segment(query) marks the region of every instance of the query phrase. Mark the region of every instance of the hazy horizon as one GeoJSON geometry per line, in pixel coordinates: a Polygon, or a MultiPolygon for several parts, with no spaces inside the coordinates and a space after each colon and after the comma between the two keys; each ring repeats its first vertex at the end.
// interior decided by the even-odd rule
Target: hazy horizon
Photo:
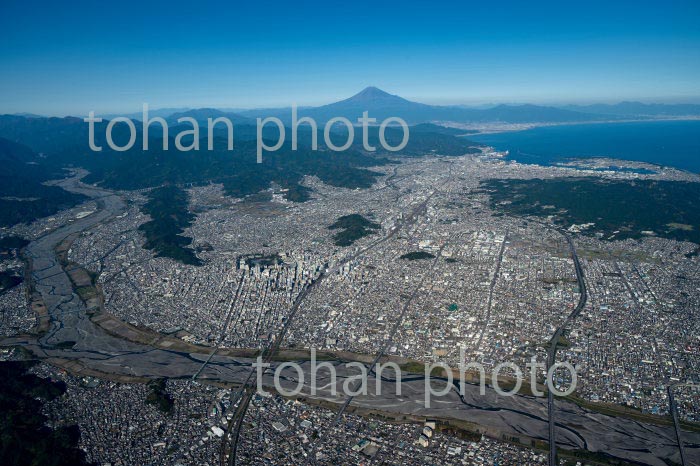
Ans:
{"type": "Polygon", "coordinates": [[[83,114],[90,110],[107,113],[131,112],[145,101],[153,107],[213,107],[259,108],[320,105],[347,98],[369,84],[411,100],[431,104],[536,103],[587,103],[632,100],[663,102],[696,102],[700,100],[700,4],[682,1],[659,5],[641,2],[590,2],[580,6],[544,1],[536,5],[506,2],[499,9],[489,5],[435,2],[428,9],[418,4],[386,5],[369,4],[329,5],[318,2],[285,5],[272,2],[236,5],[223,2],[195,8],[171,2],[124,2],[112,10],[95,3],[78,1],[67,6],[46,2],[38,6],[12,0],[3,4],[0,90],[0,113],[83,114]]]}
{"type": "MultiPolygon", "coordinates": [[[[665,98],[646,98],[614,99],[568,100],[554,101],[512,100],[456,101],[446,98],[422,99],[418,97],[408,97],[398,92],[381,88],[381,90],[406,99],[413,102],[437,106],[458,106],[468,108],[487,108],[502,105],[533,105],[557,107],[594,105],[601,104],[615,105],[623,102],[638,102],[646,104],[700,104],[700,97],[678,98],[671,97],[665,98]]],[[[352,97],[366,87],[378,87],[376,86],[366,86],[351,95],[338,96],[334,100],[315,104],[295,102],[277,105],[258,106],[254,105],[245,107],[232,105],[228,103],[195,105],[186,105],[188,104],[155,106],[148,102],[144,102],[133,108],[126,108],[119,110],[89,108],[80,113],[76,112],[46,112],[21,110],[17,111],[5,111],[0,107],[0,115],[4,114],[17,115],[29,114],[45,117],[66,117],[70,116],[81,117],[86,116],[89,111],[95,111],[96,115],[123,115],[141,112],[143,103],[148,103],[151,111],[168,110],[180,111],[204,108],[209,108],[231,112],[287,108],[296,105],[300,108],[321,106],[334,103],[352,97]]]]}

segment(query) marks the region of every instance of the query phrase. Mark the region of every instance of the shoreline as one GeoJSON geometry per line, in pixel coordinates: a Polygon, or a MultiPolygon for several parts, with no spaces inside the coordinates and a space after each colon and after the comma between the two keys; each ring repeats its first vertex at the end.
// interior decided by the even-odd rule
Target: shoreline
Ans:
{"type": "Polygon", "coordinates": [[[471,130],[476,130],[476,133],[468,133],[460,136],[468,139],[470,137],[489,134],[520,132],[543,127],[593,125],[604,124],[629,123],[646,123],[680,121],[700,121],[700,115],[695,116],[689,115],[690,116],[642,119],[638,118],[605,120],[591,120],[575,122],[543,122],[521,123],[476,122],[472,123],[460,123],[445,121],[434,121],[430,123],[448,128],[471,130]]]}

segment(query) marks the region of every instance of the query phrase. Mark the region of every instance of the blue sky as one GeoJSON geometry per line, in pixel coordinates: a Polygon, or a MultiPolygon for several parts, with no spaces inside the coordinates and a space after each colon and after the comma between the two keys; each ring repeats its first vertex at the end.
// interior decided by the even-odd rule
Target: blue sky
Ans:
{"type": "Polygon", "coordinates": [[[0,113],[27,112],[50,114],[139,111],[142,101],[156,107],[257,107],[324,104],[349,96],[369,85],[421,102],[443,104],[502,102],[532,102],[537,103],[618,101],[628,99],[675,102],[700,100],[700,1],[630,2],[471,2],[331,2],[165,2],[38,2],[3,0],[0,8],[0,113]]]}

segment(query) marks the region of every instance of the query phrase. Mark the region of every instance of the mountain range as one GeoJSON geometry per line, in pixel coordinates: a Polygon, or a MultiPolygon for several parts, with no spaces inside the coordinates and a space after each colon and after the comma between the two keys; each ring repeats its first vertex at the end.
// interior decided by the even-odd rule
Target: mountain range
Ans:
{"type": "MultiPolygon", "coordinates": [[[[380,122],[389,117],[400,117],[411,125],[429,122],[466,124],[499,123],[523,124],[552,123],[572,123],[632,119],[695,117],[700,116],[700,104],[650,104],[626,101],[615,104],[570,105],[551,106],[528,104],[503,104],[474,107],[460,105],[446,106],[432,105],[411,101],[397,95],[390,94],[371,85],[349,98],[325,105],[314,107],[298,107],[298,117],[313,117],[320,125],[334,117],[344,117],[355,123],[366,110],[371,118],[375,118],[380,122]]],[[[177,124],[177,118],[188,117],[206,123],[207,118],[228,117],[235,125],[256,126],[255,118],[278,117],[286,124],[291,123],[291,108],[228,109],[224,108],[163,108],[149,110],[149,117],[165,117],[170,124],[177,124]]],[[[101,115],[106,121],[119,115],[140,121],[143,114],[136,112],[122,115],[113,114],[101,115]]],[[[42,118],[33,114],[14,114],[29,118],[42,118]]]]}
{"type": "Polygon", "coordinates": [[[637,117],[640,116],[661,117],[666,116],[672,117],[689,116],[695,116],[700,115],[700,105],[696,104],[647,104],[639,102],[629,101],[625,101],[617,104],[570,105],[564,108],[574,111],[599,114],[602,115],[611,115],[637,117]]]}
{"type": "MultiPolygon", "coordinates": [[[[371,86],[348,98],[325,105],[314,107],[298,107],[298,117],[312,117],[320,125],[334,117],[344,117],[355,123],[366,110],[371,118],[376,118],[379,123],[388,117],[400,117],[410,125],[429,122],[470,124],[497,123],[515,124],[560,123],[573,123],[630,119],[641,119],[691,117],[700,116],[700,104],[651,104],[627,101],[614,104],[569,105],[552,106],[527,104],[503,104],[472,107],[461,105],[430,105],[412,101],[371,86]]],[[[286,124],[291,123],[291,108],[268,108],[246,109],[216,108],[163,108],[149,110],[149,117],[163,117],[171,124],[177,124],[177,118],[190,117],[200,122],[206,122],[207,118],[227,117],[236,125],[256,125],[256,118],[278,117],[286,124]]],[[[142,113],[97,115],[107,120],[121,115],[138,121],[142,119],[142,113]]],[[[14,114],[29,118],[42,118],[33,114],[14,114]]]]}
{"type": "MultiPolygon", "coordinates": [[[[594,115],[583,112],[544,106],[530,105],[498,105],[487,109],[429,105],[411,101],[396,95],[390,94],[371,85],[350,98],[326,105],[299,109],[299,117],[306,116],[314,118],[317,122],[322,123],[334,117],[344,117],[355,123],[365,110],[371,118],[376,118],[379,122],[390,117],[400,117],[409,124],[416,124],[428,122],[442,122],[475,123],[494,122],[515,123],[576,122],[605,119],[610,119],[609,116],[594,115]]],[[[240,111],[241,116],[252,118],[267,116],[275,116],[286,122],[290,121],[290,109],[279,110],[271,115],[267,109],[240,111]]]]}
{"type": "MultiPolygon", "coordinates": [[[[125,152],[114,152],[106,145],[105,132],[109,117],[95,124],[95,143],[105,149],[97,154],[88,148],[88,125],[79,117],[48,118],[32,115],[0,115],[0,228],[32,221],[80,203],[83,197],[43,183],[64,176],[63,168],[82,167],[90,172],[84,181],[118,189],[168,188],[150,193],[150,207],[167,205],[158,196],[182,198],[181,205],[160,213],[147,211],[153,220],[146,229],[147,246],[158,254],[192,264],[200,263],[180,233],[184,225],[171,225],[170,218],[192,219],[187,210],[185,187],[213,183],[221,184],[225,193],[233,197],[261,195],[271,186],[283,186],[287,200],[304,203],[314,192],[302,182],[310,175],[331,186],[354,189],[371,187],[379,175],[377,169],[385,165],[399,163],[406,157],[434,154],[453,156],[480,152],[476,144],[463,137],[474,131],[447,127],[435,122],[479,123],[490,122],[513,123],[568,123],[692,114],[700,114],[697,106],[686,105],[664,106],[628,102],[615,105],[560,108],[534,105],[500,105],[484,108],[429,105],[408,100],[371,86],[350,98],[323,106],[298,108],[299,116],[313,117],[318,125],[319,150],[310,149],[311,129],[307,124],[299,127],[299,149],[292,151],[289,139],[278,151],[266,153],[262,164],[256,163],[256,117],[278,116],[290,132],[291,109],[230,110],[209,108],[189,109],[152,109],[150,117],[159,116],[168,120],[170,145],[180,129],[190,129],[189,124],[176,121],[187,116],[205,124],[208,118],[227,117],[235,124],[234,151],[227,150],[222,127],[213,133],[214,151],[162,151],[163,134],[155,124],[149,133],[150,150],[142,151],[140,124],[134,146],[125,152]],[[345,153],[332,152],[323,144],[323,123],[334,117],[344,117],[354,122],[366,111],[379,122],[390,117],[401,117],[411,126],[408,144],[399,152],[366,152],[359,137],[345,153]]],[[[403,139],[401,128],[387,127],[384,134],[390,145],[395,146],[403,139]]],[[[127,125],[116,125],[111,134],[120,146],[129,139],[127,125]]],[[[332,127],[331,139],[338,145],[345,141],[345,127],[332,127]]],[[[368,132],[369,144],[379,148],[379,127],[371,126],[368,132]]],[[[276,140],[278,129],[268,124],[262,138],[276,140]]],[[[207,147],[207,131],[202,131],[200,147],[207,147]]],[[[133,119],[138,120],[142,115],[134,114],[133,119]]]]}

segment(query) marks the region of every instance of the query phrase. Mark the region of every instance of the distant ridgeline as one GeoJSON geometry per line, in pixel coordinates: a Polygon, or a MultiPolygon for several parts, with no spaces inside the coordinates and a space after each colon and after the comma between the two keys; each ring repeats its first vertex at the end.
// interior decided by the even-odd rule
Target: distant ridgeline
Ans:
{"type": "Polygon", "coordinates": [[[681,241],[689,241],[700,245],[700,183],[644,180],[624,181],[583,177],[574,178],[517,180],[496,179],[483,182],[480,187],[490,195],[491,206],[494,210],[519,215],[552,216],[553,221],[565,229],[578,224],[584,234],[600,234],[605,239],[641,238],[646,235],[653,235],[681,241]]]}
{"type": "MultiPolygon", "coordinates": [[[[141,151],[142,143],[138,138],[132,149],[124,152],[110,151],[104,140],[107,121],[96,124],[96,143],[104,147],[102,152],[92,152],[88,146],[88,125],[80,118],[30,118],[3,114],[0,118],[0,139],[0,159],[3,169],[0,175],[0,226],[8,226],[50,215],[84,201],[84,197],[41,183],[47,180],[65,177],[64,167],[83,167],[91,173],[83,180],[89,183],[98,183],[107,188],[128,190],[165,186],[169,188],[151,192],[144,210],[153,220],[141,228],[147,238],[147,246],[159,255],[194,265],[202,263],[189,246],[191,240],[180,234],[195,219],[187,210],[187,197],[181,188],[219,182],[228,196],[243,197],[264,191],[274,183],[285,189],[285,199],[295,202],[304,202],[310,198],[311,190],[300,184],[305,176],[315,176],[328,185],[352,189],[370,187],[380,175],[370,168],[399,162],[401,157],[422,155],[435,153],[450,156],[479,152],[474,143],[458,136],[462,131],[426,124],[412,126],[408,145],[399,153],[382,152],[378,144],[378,128],[369,128],[369,143],[379,148],[377,152],[369,153],[362,150],[362,141],[358,140],[345,152],[332,152],[320,144],[318,152],[310,150],[311,132],[308,126],[299,126],[299,148],[292,152],[289,142],[276,152],[268,152],[260,165],[256,159],[256,127],[245,119],[235,124],[236,139],[233,151],[228,151],[224,128],[214,134],[214,151],[175,151],[173,137],[169,138],[169,150],[163,151],[157,123],[150,128],[149,151],[141,151]]],[[[121,146],[128,140],[129,130],[122,124],[116,124],[112,132],[115,143],[121,146]]],[[[403,130],[387,127],[386,140],[395,145],[403,136],[403,130]]],[[[263,136],[276,141],[278,129],[266,127],[263,136]]],[[[343,131],[336,131],[330,137],[339,145],[344,141],[343,131]]],[[[194,118],[205,118],[216,115],[193,111],[194,118]]],[[[171,135],[179,133],[176,126],[170,126],[171,135]]],[[[208,147],[205,137],[199,146],[208,147]]]]}

